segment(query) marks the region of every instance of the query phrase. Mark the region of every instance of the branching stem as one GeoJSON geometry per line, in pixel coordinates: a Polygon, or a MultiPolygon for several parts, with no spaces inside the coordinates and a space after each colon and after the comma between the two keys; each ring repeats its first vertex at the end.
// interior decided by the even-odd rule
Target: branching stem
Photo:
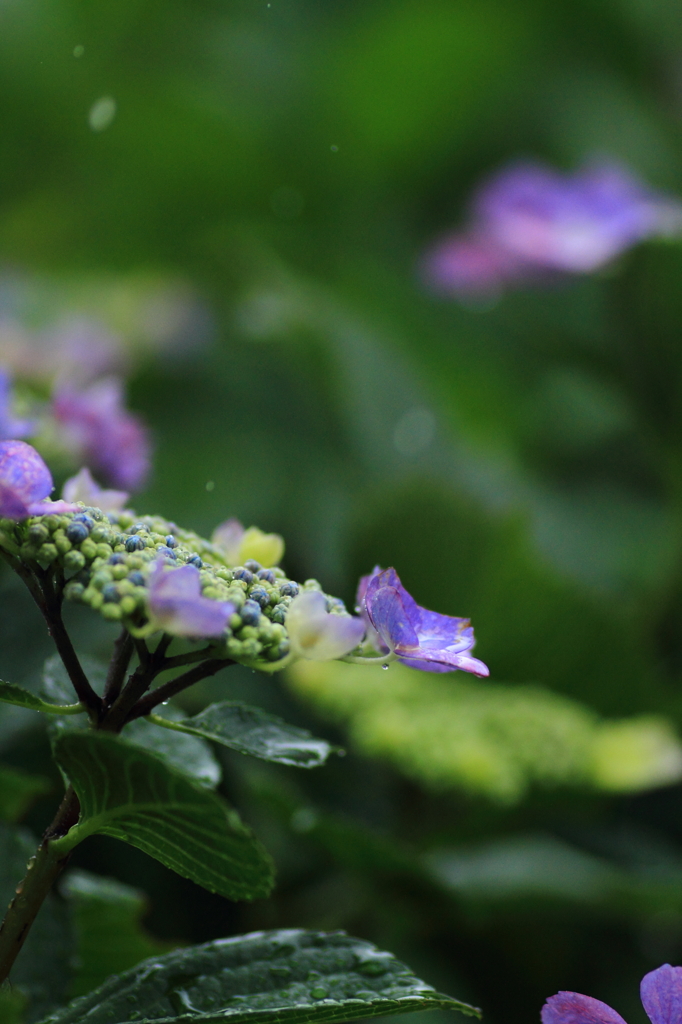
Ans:
{"type": "Polygon", "coordinates": [[[209,659],[155,689],[136,703],[127,717],[128,722],[148,714],[157,706],[203,679],[214,675],[222,668],[235,663],[225,659],[209,659]]]}
{"type": "Polygon", "coordinates": [[[124,679],[135,647],[133,639],[125,626],[114,644],[114,651],[108,669],[103,696],[103,712],[114,704],[120,694],[124,679]]]}

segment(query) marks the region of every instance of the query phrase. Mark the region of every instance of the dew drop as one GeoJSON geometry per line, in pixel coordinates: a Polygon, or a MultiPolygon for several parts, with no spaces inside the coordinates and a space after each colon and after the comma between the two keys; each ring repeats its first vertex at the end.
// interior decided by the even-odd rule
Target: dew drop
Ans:
{"type": "Polygon", "coordinates": [[[317,999],[321,999],[326,998],[328,993],[326,989],[320,986],[315,986],[310,990],[310,994],[312,998],[317,999]]]}
{"type": "Polygon", "coordinates": [[[384,664],[383,663],[382,668],[384,671],[388,670],[389,666],[388,664],[384,664]]]}

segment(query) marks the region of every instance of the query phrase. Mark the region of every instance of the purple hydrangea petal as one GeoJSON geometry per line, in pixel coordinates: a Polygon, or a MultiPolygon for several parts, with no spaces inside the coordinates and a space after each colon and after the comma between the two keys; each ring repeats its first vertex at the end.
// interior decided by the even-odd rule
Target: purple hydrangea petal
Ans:
{"type": "Polygon", "coordinates": [[[400,662],[408,667],[430,672],[449,672],[455,670],[466,671],[481,677],[489,677],[489,669],[483,662],[478,659],[463,655],[454,654],[450,656],[447,651],[434,652],[422,650],[418,648],[407,656],[401,656],[396,648],[396,653],[400,662]]]}
{"type": "Polygon", "coordinates": [[[433,612],[419,606],[404,588],[395,570],[391,568],[372,576],[366,586],[365,605],[369,620],[381,639],[398,658],[409,667],[435,672],[462,670],[482,676],[489,675],[487,667],[480,661],[467,655],[475,643],[473,631],[468,620],[433,612]]]}
{"type": "Polygon", "coordinates": [[[381,585],[378,577],[370,582],[366,598],[366,605],[371,623],[384,643],[393,651],[398,645],[404,648],[416,648],[419,642],[417,634],[409,618],[409,614],[403,603],[401,593],[396,587],[381,585]]]}
{"type": "Polygon", "coordinates": [[[0,439],[16,439],[25,438],[35,432],[36,421],[22,420],[13,418],[10,411],[12,398],[11,387],[11,378],[5,370],[0,370],[0,439]]]}
{"type": "Polygon", "coordinates": [[[68,502],[81,502],[87,506],[94,506],[105,512],[118,512],[123,509],[130,495],[126,492],[101,488],[93,478],[87,467],[83,467],[76,475],[65,482],[62,491],[63,499],[68,502]]]}
{"type": "Polygon", "coordinates": [[[149,579],[149,602],[152,616],[165,631],[174,635],[189,637],[217,637],[222,635],[235,606],[229,602],[218,602],[202,596],[199,570],[189,564],[178,568],[166,568],[163,560],[158,560],[155,564],[149,579]]]}
{"type": "Polygon", "coordinates": [[[27,506],[28,515],[33,516],[53,514],[60,515],[66,513],[81,512],[81,506],[60,499],[55,501],[46,499],[36,502],[32,502],[27,506]]]}
{"type": "Polygon", "coordinates": [[[469,619],[450,616],[420,608],[420,620],[418,630],[420,637],[420,645],[427,647],[436,647],[446,640],[448,648],[465,651],[470,649],[474,643],[474,634],[469,619]]]}
{"type": "Polygon", "coordinates": [[[0,517],[8,519],[20,520],[29,517],[30,513],[26,504],[16,493],[13,489],[0,483],[0,517]]]}
{"type": "Polygon", "coordinates": [[[622,167],[610,163],[585,167],[572,174],[563,174],[539,164],[524,162],[507,166],[482,183],[474,195],[468,226],[437,243],[424,260],[424,276],[433,288],[463,297],[495,297],[504,287],[563,273],[588,273],[596,270],[645,238],[679,236],[682,232],[682,202],[653,192],[622,167]]]}
{"type": "Polygon", "coordinates": [[[653,1024],[679,1024],[682,1019],[682,967],[675,967],[665,964],[644,976],[641,982],[640,991],[642,1002],[648,1016],[653,1024]]]}
{"type": "Polygon", "coordinates": [[[560,992],[547,1000],[541,1011],[542,1024],[625,1024],[623,1018],[613,1009],[601,1001],[588,996],[573,992],[560,992]]]}
{"type": "Polygon", "coordinates": [[[593,271],[641,240],[656,234],[659,228],[658,198],[624,169],[614,165],[599,165],[582,169],[572,175],[565,175],[540,165],[523,162],[504,169],[482,186],[474,202],[474,219],[480,232],[517,257],[555,270],[578,273],[593,271]]]}
{"type": "Polygon", "coordinates": [[[97,382],[79,391],[68,385],[60,386],[53,397],[53,411],[56,419],[62,426],[68,440],[89,465],[117,487],[134,491],[144,483],[150,469],[150,446],[147,433],[139,419],[124,408],[122,403],[123,393],[121,380],[109,378],[97,382]]]}
{"type": "Polygon", "coordinates": [[[529,264],[483,232],[455,232],[445,237],[427,254],[422,265],[422,275],[427,285],[437,292],[451,293],[463,297],[495,298],[509,282],[529,276],[529,264]]]}
{"type": "Polygon", "coordinates": [[[379,566],[375,566],[372,573],[360,578],[356,593],[356,611],[360,613],[365,624],[366,640],[380,654],[389,654],[389,647],[384,642],[372,624],[368,614],[365,599],[368,586],[373,577],[379,574],[381,570],[379,566]]]}
{"type": "Polygon", "coordinates": [[[0,442],[0,485],[4,488],[12,491],[20,501],[27,505],[32,502],[41,500],[47,497],[53,489],[53,481],[49,470],[42,458],[34,448],[21,440],[7,440],[0,442]]]}

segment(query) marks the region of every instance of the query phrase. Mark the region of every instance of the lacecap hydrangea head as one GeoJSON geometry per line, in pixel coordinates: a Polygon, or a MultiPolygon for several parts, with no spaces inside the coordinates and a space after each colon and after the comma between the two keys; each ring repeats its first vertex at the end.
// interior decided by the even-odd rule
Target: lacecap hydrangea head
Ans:
{"type": "Polygon", "coordinates": [[[74,512],[32,517],[20,523],[5,523],[23,561],[57,568],[66,575],[65,597],[89,606],[109,621],[119,622],[140,638],[162,630],[173,636],[209,641],[215,656],[263,667],[289,656],[337,658],[358,644],[364,633],[363,621],[349,616],[340,600],[324,595],[315,579],[301,584],[289,579],[279,567],[266,567],[252,558],[237,566],[228,566],[221,550],[209,541],[158,516],[137,516],[129,510],[106,513],[97,507],[77,505],[74,512]],[[288,615],[297,600],[292,621],[295,637],[291,644],[288,631],[288,615]],[[305,616],[306,600],[312,596],[310,615],[305,616]]]}

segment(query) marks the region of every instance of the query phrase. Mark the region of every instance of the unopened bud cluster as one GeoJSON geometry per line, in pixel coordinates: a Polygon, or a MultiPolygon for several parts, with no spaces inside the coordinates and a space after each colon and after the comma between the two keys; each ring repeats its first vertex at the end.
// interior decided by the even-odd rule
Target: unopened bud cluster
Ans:
{"type": "MultiPolygon", "coordinates": [[[[285,623],[289,603],[302,591],[322,591],[316,579],[300,584],[288,579],[281,568],[264,568],[253,559],[238,567],[228,567],[220,550],[202,537],[157,516],[136,516],[129,512],[108,515],[96,508],[84,506],[81,512],[34,517],[19,523],[0,519],[0,529],[18,544],[21,561],[62,569],[65,598],[88,605],[109,621],[119,621],[134,629],[143,629],[150,619],[149,576],[161,558],[169,569],[192,564],[200,574],[202,597],[220,602],[231,602],[234,608],[224,636],[215,640],[216,655],[240,661],[277,661],[288,654],[289,642],[285,623]]],[[[327,598],[328,612],[346,614],[343,602],[336,598],[327,598]]]]}

